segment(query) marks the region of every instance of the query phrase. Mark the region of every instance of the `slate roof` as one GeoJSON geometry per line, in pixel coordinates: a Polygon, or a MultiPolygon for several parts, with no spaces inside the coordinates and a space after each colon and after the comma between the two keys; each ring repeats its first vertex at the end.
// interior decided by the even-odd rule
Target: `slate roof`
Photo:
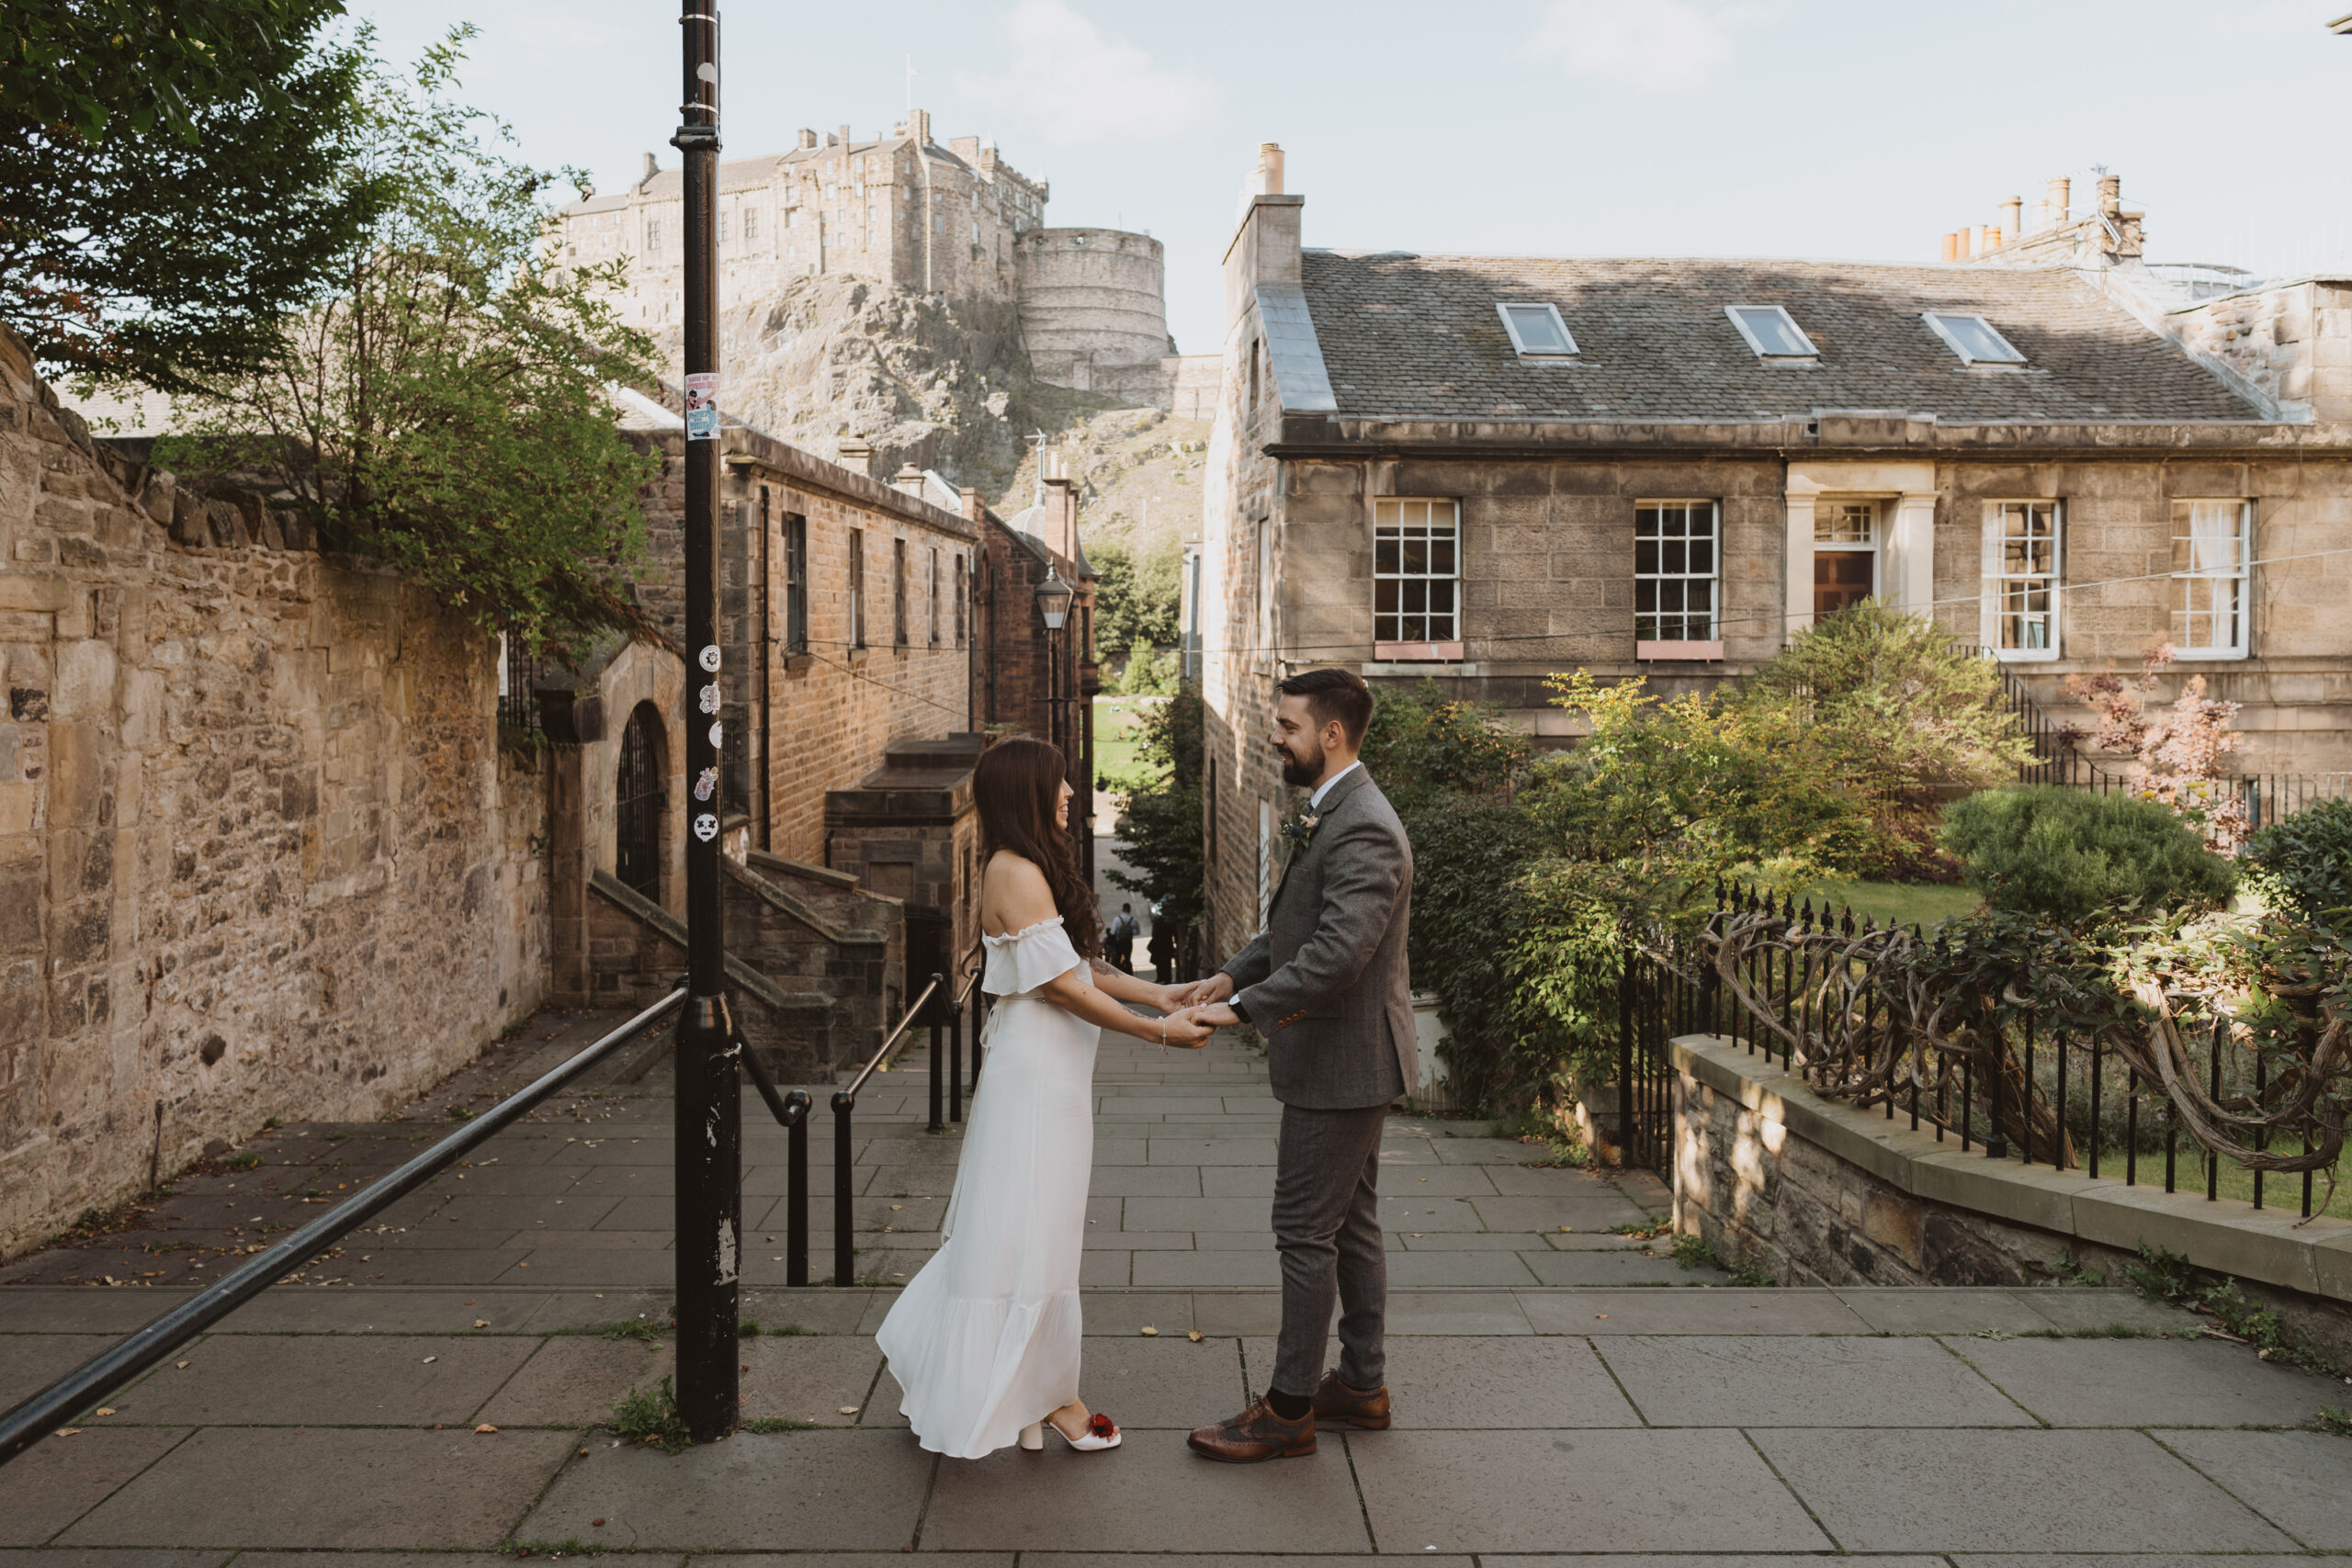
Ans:
{"type": "Polygon", "coordinates": [[[1772,420],[1826,408],[1911,411],[1951,423],[2020,421],[2246,421],[2261,414],[2170,344],[2068,272],[1983,266],[1726,259],[1558,259],[1306,251],[1302,288],[1341,415],[1418,418],[1772,420]],[[1783,305],[1821,352],[1818,367],[1799,368],[1760,362],[1724,311],[1725,304],[1783,305]],[[1919,317],[1929,309],[1980,312],[2028,357],[2025,370],[1968,369],[1919,317]],[[1518,358],[1494,306],[1505,300],[1555,303],[1581,351],[1573,365],[1518,358]]]}

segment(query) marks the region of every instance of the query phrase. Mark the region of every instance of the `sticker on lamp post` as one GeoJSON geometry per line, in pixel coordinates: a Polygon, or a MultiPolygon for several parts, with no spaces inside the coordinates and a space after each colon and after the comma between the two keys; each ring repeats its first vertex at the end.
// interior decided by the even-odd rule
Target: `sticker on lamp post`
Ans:
{"type": "Polygon", "coordinates": [[[718,835],[719,826],[717,815],[704,812],[695,818],[694,830],[698,840],[707,843],[718,835]]]}
{"type": "Polygon", "coordinates": [[[715,721],[710,728],[708,734],[709,742],[715,751],[723,750],[723,723],[715,721]]]}
{"type": "Polygon", "coordinates": [[[699,801],[707,802],[711,799],[716,788],[718,774],[716,767],[703,769],[697,778],[694,787],[695,797],[699,801]]]}
{"type": "Polygon", "coordinates": [[[684,420],[688,440],[715,440],[720,424],[715,400],[719,377],[714,372],[694,372],[685,377],[684,420]]]}
{"type": "Polygon", "coordinates": [[[716,682],[705,684],[698,692],[698,705],[701,712],[707,715],[718,714],[721,705],[721,696],[719,685],[716,682]]]}
{"type": "Polygon", "coordinates": [[[700,651],[698,658],[699,666],[706,672],[715,673],[721,668],[721,649],[717,645],[707,645],[700,651]]]}

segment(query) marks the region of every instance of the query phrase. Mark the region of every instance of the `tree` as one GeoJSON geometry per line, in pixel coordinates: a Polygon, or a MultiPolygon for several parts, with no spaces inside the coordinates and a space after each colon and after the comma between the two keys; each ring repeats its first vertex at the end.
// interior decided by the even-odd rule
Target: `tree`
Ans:
{"type": "Polygon", "coordinates": [[[1100,577],[1096,590],[1095,628],[1098,646],[1119,648],[1143,639],[1156,648],[1172,648],[1179,642],[1181,545],[1171,537],[1139,556],[1125,545],[1109,542],[1089,547],[1089,558],[1100,577]]]}
{"type": "Polygon", "coordinates": [[[1913,874],[1935,869],[1934,824],[1945,798],[2011,780],[2034,753],[2007,703],[1998,669],[1991,661],[1954,642],[1929,619],[1868,600],[1819,619],[1724,697],[1729,705],[1760,722],[1770,713],[1802,728],[1806,750],[1867,814],[1875,841],[1854,869],[1913,874]]]}
{"type": "Polygon", "coordinates": [[[1121,855],[1133,873],[1112,870],[1106,874],[1114,883],[1153,902],[1155,922],[1169,921],[1176,934],[1180,974],[1191,975],[1199,969],[1199,936],[1205,899],[1204,846],[1204,705],[1198,686],[1187,682],[1176,694],[1152,706],[1139,724],[1139,757],[1158,776],[1154,786],[1130,791],[1118,821],[1121,855]]]}
{"type": "Polygon", "coordinates": [[[386,196],[369,169],[352,161],[366,67],[365,44],[322,44],[320,29],[345,7],[335,0],[17,0],[0,53],[0,319],[26,338],[44,367],[89,381],[140,383],[168,392],[194,389],[248,370],[269,355],[280,316],[314,301],[355,240],[368,231],[386,196]]]}
{"type": "Polygon", "coordinates": [[[2152,717],[2145,700],[2175,657],[2169,645],[2158,644],[2143,653],[2142,673],[2131,680],[2113,672],[2068,677],[2064,692],[2098,708],[2103,722],[2090,741],[2098,750],[2133,753],[2129,773],[2137,795],[2162,804],[2199,829],[2208,848],[2218,853],[2233,852],[2245,840],[2250,828],[2245,800],[2226,784],[2222,759],[2238,748],[2240,739],[2232,727],[2240,704],[2209,699],[2205,676],[2191,675],[2172,705],[2152,717]]]}
{"type": "Polygon", "coordinates": [[[616,432],[610,384],[651,380],[653,344],[620,322],[603,292],[620,283],[618,265],[555,270],[542,251],[548,174],[508,160],[496,146],[505,129],[449,99],[468,28],[428,51],[409,84],[378,69],[368,79],[353,140],[366,176],[391,194],[368,232],[336,258],[342,287],[334,296],[281,324],[265,367],[179,404],[182,432],[158,447],[157,461],[190,471],[262,473],[278,505],[303,514],[333,546],[379,558],[481,624],[556,648],[596,628],[650,631],[616,576],[642,546],[640,490],[656,467],[616,432]]]}

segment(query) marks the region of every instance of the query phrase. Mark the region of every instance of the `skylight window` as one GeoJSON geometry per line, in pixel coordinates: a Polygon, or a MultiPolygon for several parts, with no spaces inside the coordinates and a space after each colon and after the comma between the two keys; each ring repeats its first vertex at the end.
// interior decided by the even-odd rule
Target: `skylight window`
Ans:
{"type": "Polygon", "coordinates": [[[2022,365],[2026,358],[1979,314],[1930,311],[1922,313],[1924,321],[1955,352],[1965,365],[2022,365]]]}
{"type": "Polygon", "coordinates": [[[1771,360],[1814,359],[1819,352],[1781,306],[1725,306],[1725,311],[1754,352],[1761,358],[1771,360]]]}
{"type": "Polygon", "coordinates": [[[1572,357],[1579,353],[1576,343],[1554,305],[1532,303],[1498,303],[1497,308],[1518,354],[1524,357],[1572,357]]]}

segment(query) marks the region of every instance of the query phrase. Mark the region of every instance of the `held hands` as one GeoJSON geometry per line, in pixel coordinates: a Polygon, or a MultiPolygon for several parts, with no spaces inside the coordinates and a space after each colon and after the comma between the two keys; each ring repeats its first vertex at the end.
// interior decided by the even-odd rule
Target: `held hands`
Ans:
{"type": "Polygon", "coordinates": [[[1198,1009],[1185,1009],[1170,1013],[1162,1021],[1165,1045],[1185,1048],[1198,1048],[1205,1044],[1216,1026],[1202,1020],[1198,1009]]]}
{"type": "Polygon", "coordinates": [[[1165,987],[1173,1007],[1169,1010],[1221,1002],[1232,994],[1234,988],[1232,976],[1220,971],[1207,978],[1165,987]]]}

